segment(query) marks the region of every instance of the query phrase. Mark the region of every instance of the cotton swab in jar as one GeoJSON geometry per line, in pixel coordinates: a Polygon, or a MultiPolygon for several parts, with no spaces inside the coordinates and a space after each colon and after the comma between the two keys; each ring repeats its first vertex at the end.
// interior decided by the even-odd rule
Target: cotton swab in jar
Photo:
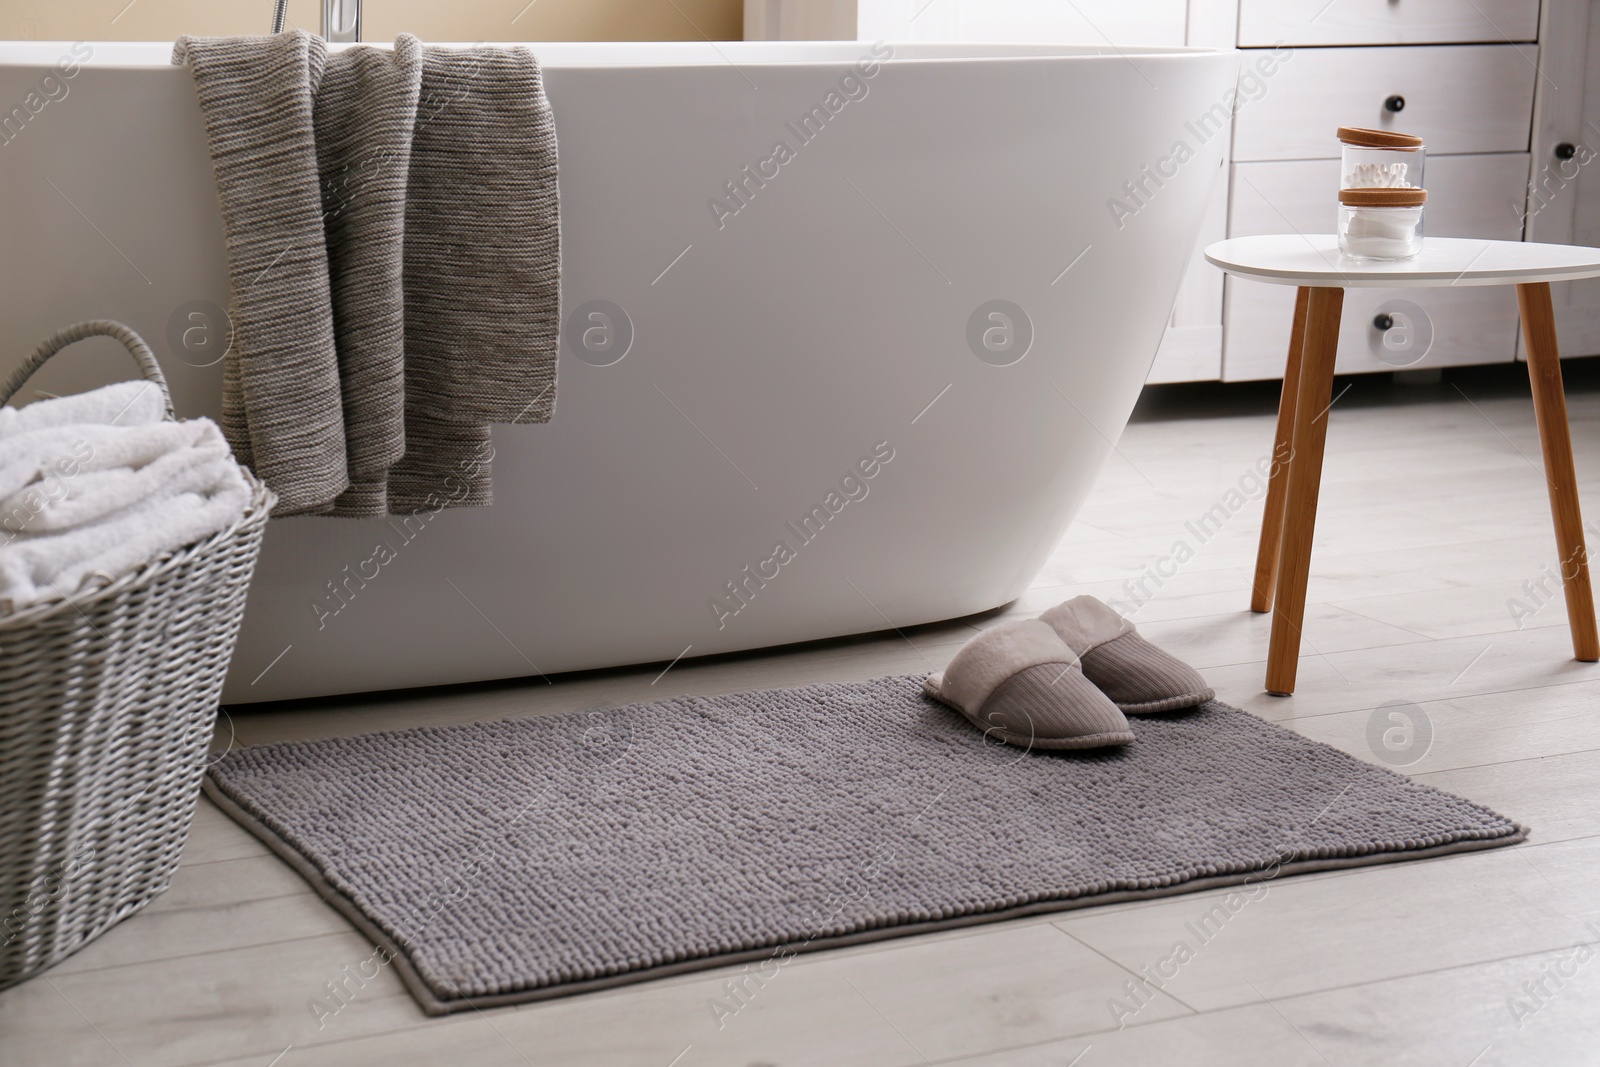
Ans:
{"type": "Polygon", "coordinates": [[[1345,188],[1410,188],[1407,178],[1408,164],[1396,162],[1387,164],[1377,163],[1360,163],[1346,177],[1345,188]]]}

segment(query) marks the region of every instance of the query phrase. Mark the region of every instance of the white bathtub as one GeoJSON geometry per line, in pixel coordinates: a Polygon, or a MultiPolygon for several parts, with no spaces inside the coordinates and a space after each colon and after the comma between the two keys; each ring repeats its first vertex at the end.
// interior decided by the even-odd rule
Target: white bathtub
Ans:
{"type": "MultiPolygon", "coordinates": [[[[495,427],[495,506],[405,522],[299,518],[272,522],[224,699],[240,702],[520,676],[709,654],[923,623],[1004,605],[1027,586],[1073,517],[1121,431],[1153,358],[1223,157],[1223,137],[1206,137],[1202,116],[1230,99],[1236,61],[1228,52],[893,44],[891,61],[849,75],[871,45],[832,43],[541,44],[561,150],[564,322],[597,300],[625,311],[634,337],[624,358],[571,354],[584,329],[564,339],[555,419],[547,426],[495,427]],[[997,299],[1021,309],[1032,326],[1031,348],[1015,363],[1017,333],[975,311],[997,299]],[[808,142],[795,132],[815,106],[828,116],[808,142]],[[741,207],[724,185],[743,178],[748,196],[741,207]],[[874,476],[840,483],[864,461],[874,476]],[[782,140],[793,158],[767,165],[782,140]]],[[[164,361],[181,415],[217,414],[221,380],[188,316],[228,301],[222,235],[198,108],[186,72],[167,67],[168,44],[95,44],[72,78],[40,83],[69,43],[0,43],[0,112],[19,106],[0,146],[0,371],[52,329],[87,316],[120,319],[144,334],[164,361]]],[[[75,391],[122,375],[132,366],[98,341],[36,380],[44,391],[75,391]]],[[[587,337],[603,348],[605,319],[588,319],[587,337]]]]}

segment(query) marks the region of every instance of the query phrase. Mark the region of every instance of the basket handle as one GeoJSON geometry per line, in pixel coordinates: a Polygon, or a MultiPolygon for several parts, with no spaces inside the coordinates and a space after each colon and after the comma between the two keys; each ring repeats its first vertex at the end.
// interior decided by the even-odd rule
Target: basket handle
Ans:
{"type": "Polygon", "coordinates": [[[109,336],[121,342],[139,366],[144,378],[158,387],[162,392],[168,419],[176,418],[167,382],[151,349],[134,330],[113,320],[96,319],[83,321],[59,331],[46,338],[0,388],[0,405],[9,403],[26,381],[56,353],[74,343],[92,336],[109,336]]]}

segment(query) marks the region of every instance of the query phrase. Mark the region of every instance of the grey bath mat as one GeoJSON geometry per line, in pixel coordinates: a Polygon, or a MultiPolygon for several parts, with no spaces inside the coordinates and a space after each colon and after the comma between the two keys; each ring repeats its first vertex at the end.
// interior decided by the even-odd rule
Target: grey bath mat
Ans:
{"type": "Polygon", "coordinates": [[[756,960],[769,973],[797,952],[1131,898],[1157,896],[1298,872],[1416,858],[1518,843],[1526,831],[1493,811],[1355,759],[1221,703],[1131,721],[1138,742],[1119,750],[1033,753],[989,742],[960,715],[922,695],[920,676],[888,679],[652,703],[564,715],[258,746],[230,754],[212,768],[206,789],[215,801],[284,857],[381,948],[425,1010],[433,1014],[551,997],[730,963],[756,960]]]}

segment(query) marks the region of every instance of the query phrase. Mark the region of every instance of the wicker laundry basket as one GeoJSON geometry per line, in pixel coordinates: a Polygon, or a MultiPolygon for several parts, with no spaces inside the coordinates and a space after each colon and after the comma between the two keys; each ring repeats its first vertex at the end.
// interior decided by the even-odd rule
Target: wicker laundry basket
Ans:
{"type": "MultiPolygon", "coordinates": [[[[273,495],[246,470],[254,498],[236,524],[195,545],[156,559],[102,589],[0,615],[0,989],[60,961],[168,888],[197,802],[221,692],[273,495]]],[[[123,342],[149,380],[166,392],[166,383],[148,346],[130,328],[104,320],[81,323],[47,338],[0,391],[0,405],[10,400],[32,372],[63,347],[87,337],[104,334],[123,342]]]]}

